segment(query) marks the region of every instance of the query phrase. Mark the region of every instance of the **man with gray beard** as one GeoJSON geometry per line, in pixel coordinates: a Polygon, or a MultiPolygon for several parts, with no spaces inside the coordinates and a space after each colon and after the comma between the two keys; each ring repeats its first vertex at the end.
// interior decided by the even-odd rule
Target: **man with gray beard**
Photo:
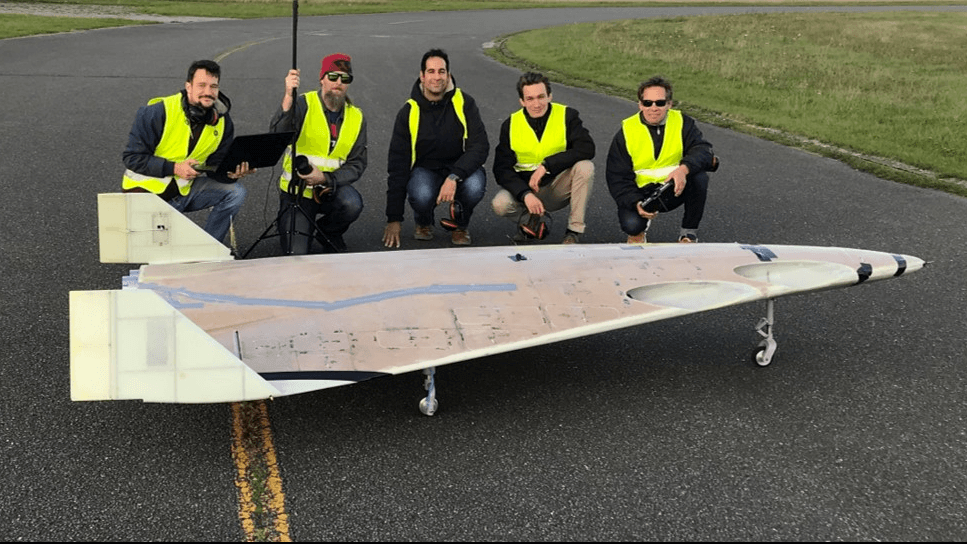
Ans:
{"type": "Polygon", "coordinates": [[[320,89],[295,96],[300,82],[298,69],[291,69],[284,80],[286,93],[270,124],[270,132],[294,131],[296,151],[294,181],[292,147],[288,148],[283,159],[283,171],[280,180],[280,208],[277,220],[283,253],[288,254],[308,254],[313,237],[320,241],[324,254],[347,251],[343,235],[363,211],[362,195],[352,186],[361,176],[368,165],[366,123],[361,110],[352,104],[347,92],[353,80],[351,57],[338,53],[324,57],[320,72],[320,89]],[[297,194],[300,177],[306,184],[301,194],[297,194]],[[310,223],[310,217],[317,229],[310,223]]]}

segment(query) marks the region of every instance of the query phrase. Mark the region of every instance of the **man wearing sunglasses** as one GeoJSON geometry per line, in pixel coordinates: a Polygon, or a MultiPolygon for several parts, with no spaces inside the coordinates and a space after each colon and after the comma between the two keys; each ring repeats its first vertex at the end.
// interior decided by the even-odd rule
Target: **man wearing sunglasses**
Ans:
{"type": "Polygon", "coordinates": [[[300,81],[299,69],[290,70],[285,79],[286,94],[270,123],[270,132],[296,131],[296,158],[294,164],[290,146],[283,157],[283,170],[280,180],[280,207],[278,225],[283,252],[287,254],[308,254],[317,228],[324,254],[347,251],[343,235],[363,211],[362,195],[351,185],[361,178],[367,166],[367,126],[361,110],[352,104],[347,92],[353,80],[351,57],[337,52],[322,59],[320,74],[320,88],[295,97],[300,81]],[[306,183],[304,189],[297,195],[299,177],[306,183]],[[292,179],[293,165],[296,170],[296,180],[292,179]],[[315,222],[315,228],[309,221],[309,217],[315,222]],[[304,165],[302,157],[308,160],[304,165]]]}
{"type": "Polygon", "coordinates": [[[489,150],[487,134],[474,99],[457,87],[449,69],[448,55],[442,50],[432,49],[423,55],[419,77],[412,86],[410,97],[397,114],[389,147],[387,168],[388,178],[386,213],[387,221],[382,240],[386,247],[400,247],[402,222],[407,199],[413,209],[416,226],[414,236],[416,240],[432,240],[433,234],[434,209],[439,203],[447,203],[451,213],[440,222],[450,231],[453,245],[471,245],[471,238],[468,228],[474,208],[483,198],[486,188],[486,175],[483,169],[489,150]]]}
{"type": "Polygon", "coordinates": [[[617,203],[620,228],[628,235],[627,243],[645,243],[648,227],[659,212],[671,211],[684,204],[684,212],[678,241],[682,243],[697,242],[698,227],[703,215],[709,178],[707,173],[717,167],[710,143],[705,140],[694,119],[673,108],[672,85],[667,79],[656,76],[640,84],[637,92],[639,112],[622,122],[622,127],[613,138],[606,164],[606,180],[611,194],[617,203]],[[674,184],[642,208],[641,203],[667,181],[674,184]]]}
{"type": "Polygon", "coordinates": [[[493,170],[497,182],[502,188],[491,202],[496,215],[518,220],[524,212],[530,214],[513,241],[522,241],[528,237],[540,238],[543,232],[539,226],[543,214],[570,206],[568,221],[562,243],[569,244],[578,243],[581,234],[585,232],[585,213],[589,195],[593,184],[595,146],[577,111],[564,105],[553,102],[549,79],[540,73],[527,72],[518,79],[517,90],[522,108],[510,116],[501,126],[500,139],[495,151],[493,170]]]}

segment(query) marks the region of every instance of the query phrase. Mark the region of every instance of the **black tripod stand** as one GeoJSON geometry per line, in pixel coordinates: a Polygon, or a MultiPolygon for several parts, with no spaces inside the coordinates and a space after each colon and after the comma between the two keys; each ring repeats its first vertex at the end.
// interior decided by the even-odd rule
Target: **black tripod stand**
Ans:
{"type": "MultiPolygon", "coordinates": [[[[290,152],[290,181],[288,185],[288,193],[290,197],[285,205],[281,205],[278,213],[275,219],[244,254],[241,259],[246,258],[253,249],[264,239],[279,236],[288,236],[288,243],[283,244],[285,255],[293,255],[293,238],[298,235],[314,238],[324,247],[332,248],[339,252],[343,249],[334,245],[318,226],[315,219],[299,204],[307,184],[302,176],[311,173],[312,167],[307,161],[300,163],[299,159],[306,159],[297,155],[296,146],[299,135],[298,131],[293,137],[290,152]],[[296,231],[296,214],[300,214],[308,223],[310,232],[296,231]],[[281,223],[286,214],[289,220],[289,228],[287,233],[282,232],[281,223]],[[276,234],[268,234],[275,227],[276,234]]],[[[298,0],[293,0],[292,61],[292,68],[297,70],[297,38],[298,16],[298,0]]],[[[293,88],[292,93],[292,101],[293,115],[297,100],[297,89],[293,88]]]]}
{"type": "Polygon", "coordinates": [[[314,217],[304,209],[300,202],[305,186],[305,180],[298,174],[298,170],[293,165],[292,174],[287,193],[289,197],[284,205],[280,205],[279,211],[275,219],[263,232],[242,257],[243,260],[263,239],[288,236],[288,242],[283,244],[285,255],[293,255],[293,241],[296,236],[302,236],[314,239],[324,247],[340,251],[341,248],[336,247],[319,227],[314,217]],[[296,229],[297,214],[304,218],[309,226],[309,232],[304,232],[296,229]],[[282,224],[284,218],[288,219],[288,230],[283,233],[282,224]],[[274,228],[276,232],[269,234],[274,228]]]}

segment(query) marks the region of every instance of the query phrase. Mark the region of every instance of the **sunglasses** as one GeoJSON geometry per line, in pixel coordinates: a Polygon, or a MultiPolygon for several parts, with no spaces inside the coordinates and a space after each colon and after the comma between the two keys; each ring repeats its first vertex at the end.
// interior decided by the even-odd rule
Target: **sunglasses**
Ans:
{"type": "Polygon", "coordinates": [[[654,100],[656,101],[648,100],[640,100],[640,103],[645,107],[651,107],[653,104],[659,107],[665,107],[669,100],[662,100],[654,100]]]}
{"type": "Polygon", "coordinates": [[[343,84],[350,84],[353,80],[353,76],[349,74],[342,74],[334,72],[328,72],[326,75],[329,81],[334,82],[341,79],[343,84]]]}

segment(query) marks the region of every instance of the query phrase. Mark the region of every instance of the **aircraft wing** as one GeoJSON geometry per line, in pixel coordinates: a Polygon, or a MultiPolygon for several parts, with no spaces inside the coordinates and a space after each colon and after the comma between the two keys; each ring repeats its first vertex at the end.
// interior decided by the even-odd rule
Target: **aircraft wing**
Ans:
{"type": "Polygon", "coordinates": [[[752,301],[891,278],[920,269],[925,262],[912,256],[844,248],[706,243],[701,244],[595,245],[457,248],[271,258],[237,261],[145,265],[128,277],[121,291],[71,293],[71,342],[72,398],[78,400],[137,398],[157,402],[221,402],[273,397],[348,384],[382,375],[402,373],[752,301]]]}

